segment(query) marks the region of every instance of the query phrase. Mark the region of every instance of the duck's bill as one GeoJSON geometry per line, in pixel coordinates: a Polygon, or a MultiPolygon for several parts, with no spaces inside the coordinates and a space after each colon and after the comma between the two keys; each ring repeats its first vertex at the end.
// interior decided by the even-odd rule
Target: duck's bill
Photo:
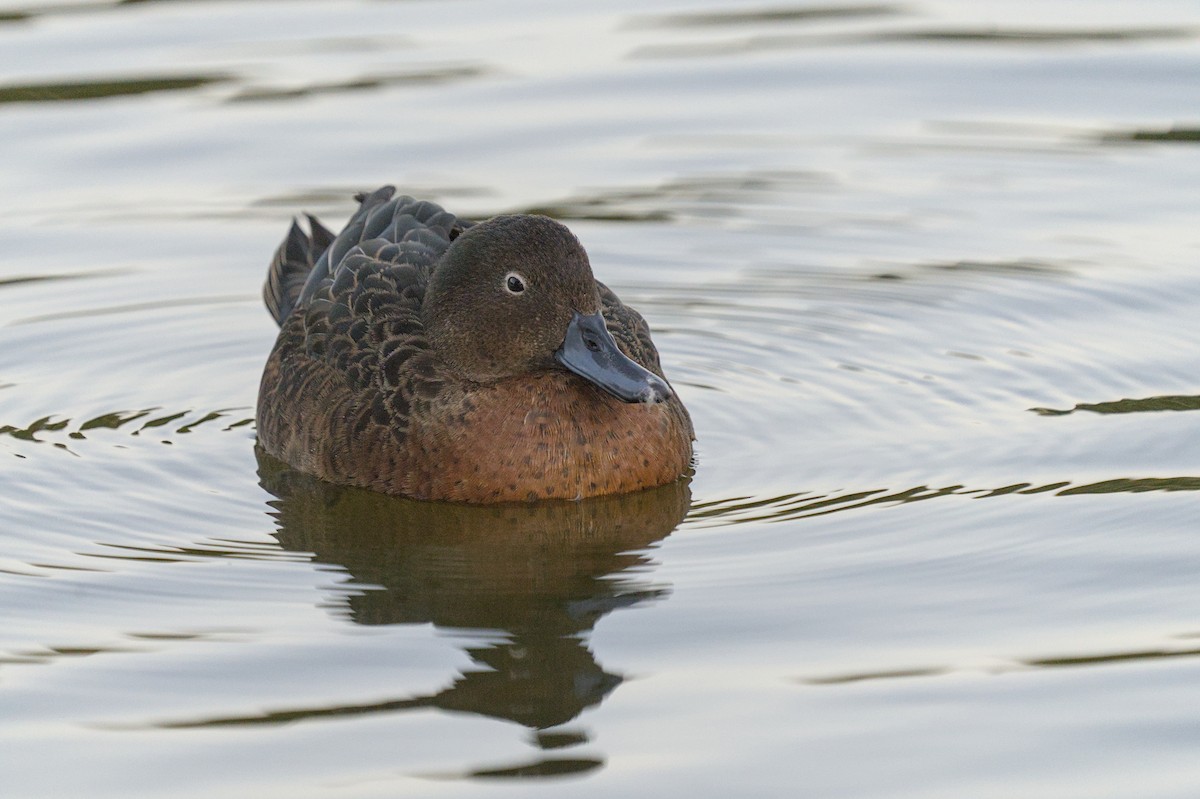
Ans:
{"type": "Polygon", "coordinates": [[[612,395],[628,403],[641,402],[652,403],[665,401],[672,396],[672,390],[666,382],[622,353],[606,326],[601,314],[584,315],[576,313],[569,325],[563,344],[555,354],[558,363],[612,395]]]}

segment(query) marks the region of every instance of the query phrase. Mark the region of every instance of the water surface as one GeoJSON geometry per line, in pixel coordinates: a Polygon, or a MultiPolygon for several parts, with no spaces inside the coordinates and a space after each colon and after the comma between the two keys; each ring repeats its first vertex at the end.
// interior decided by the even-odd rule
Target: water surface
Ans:
{"type": "Polygon", "coordinates": [[[1200,13],[1192,2],[770,3],[680,0],[585,9],[546,2],[280,2],[0,3],[0,299],[0,688],[0,771],[7,796],[479,796],[568,790],[580,796],[1191,797],[1200,789],[1194,704],[1200,649],[1199,225],[1200,13]],[[699,433],[695,477],[657,492],[578,503],[479,509],[413,503],[320,484],[255,453],[252,407],[274,327],[259,298],[267,261],[295,213],[313,211],[336,227],[352,210],[351,194],[388,181],[468,216],[534,209],[564,219],[587,245],[597,275],[644,314],[699,433]]]}

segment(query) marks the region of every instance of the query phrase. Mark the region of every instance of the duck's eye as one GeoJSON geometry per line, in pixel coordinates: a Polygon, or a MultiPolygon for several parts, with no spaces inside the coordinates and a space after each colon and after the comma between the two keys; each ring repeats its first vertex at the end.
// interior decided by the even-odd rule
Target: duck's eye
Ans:
{"type": "Polygon", "coordinates": [[[514,295],[522,293],[526,290],[526,283],[524,278],[516,272],[510,272],[505,277],[504,284],[505,290],[514,295]]]}

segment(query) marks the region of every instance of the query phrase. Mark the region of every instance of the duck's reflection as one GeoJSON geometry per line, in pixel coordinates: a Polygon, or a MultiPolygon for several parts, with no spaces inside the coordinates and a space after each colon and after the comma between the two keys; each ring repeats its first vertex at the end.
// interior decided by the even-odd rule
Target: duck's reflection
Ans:
{"type": "Polygon", "coordinates": [[[322,483],[259,453],[261,483],[277,497],[278,542],[288,550],[313,553],[315,561],[343,567],[353,579],[337,602],[356,624],[432,623],[440,628],[495,631],[496,643],[466,650],[481,669],[463,672],[450,687],[436,694],[404,701],[405,706],[435,707],[512,720],[537,730],[565,723],[612,692],[622,678],[601,668],[583,639],[599,619],[610,611],[658,597],[665,592],[637,575],[650,564],[644,550],[670,533],[680,523],[691,501],[686,481],[631,495],[532,505],[468,506],[411,501],[322,483]]]}

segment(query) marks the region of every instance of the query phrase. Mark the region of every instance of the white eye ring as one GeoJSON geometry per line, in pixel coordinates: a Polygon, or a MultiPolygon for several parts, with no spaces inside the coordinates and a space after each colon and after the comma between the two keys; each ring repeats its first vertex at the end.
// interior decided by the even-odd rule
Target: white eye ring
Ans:
{"type": "Polygon", "coordinates": [[[512,295],[518,295],[525,291],[527,286],[527,281],[520,273],[514,272],[510,272],[505,275],[502,285],[505,291],[512,295]]]}

